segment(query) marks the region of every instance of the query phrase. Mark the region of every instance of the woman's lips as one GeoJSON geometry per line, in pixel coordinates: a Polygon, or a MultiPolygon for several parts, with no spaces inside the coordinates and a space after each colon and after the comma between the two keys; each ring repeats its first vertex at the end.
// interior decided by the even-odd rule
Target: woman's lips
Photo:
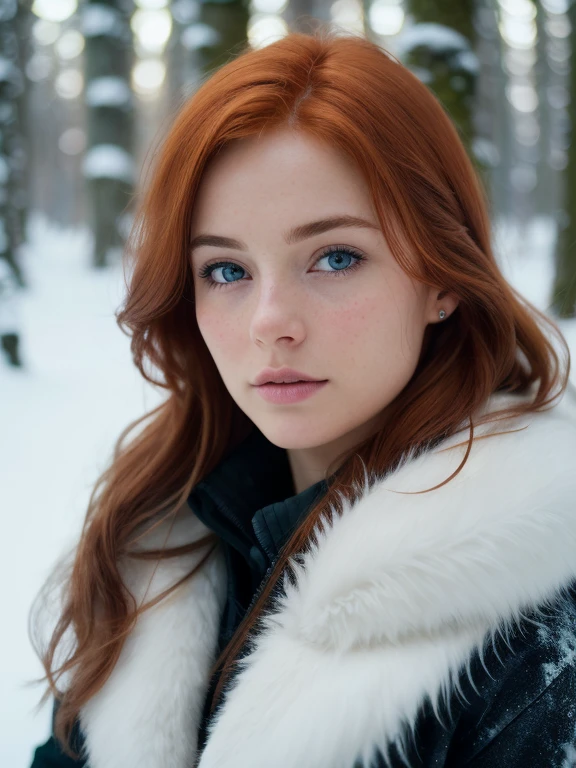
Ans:
{"type": "Polygon", "coordinates": [[[289,404],[301,401],[311,396],[321,389],[329,381],[326,380],[322,381],[305,381],[290,383],[269,383],[261,385],[256,388],[259,393],[266,401],[277,404],[289,404]]]}

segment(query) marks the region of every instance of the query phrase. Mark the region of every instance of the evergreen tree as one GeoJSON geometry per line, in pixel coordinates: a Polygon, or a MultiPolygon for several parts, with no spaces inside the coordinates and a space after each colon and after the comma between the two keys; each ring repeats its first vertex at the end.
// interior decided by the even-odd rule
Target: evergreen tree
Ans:
{"type": "Polygon", "coordinates": [[[103,268],[108,262],[110,249],[124,246],[122,219],[131,200],[135,182],[133,100],[130,79],[133,51],[133,42],[130,24],[131,3],[118,0],[88,0],[82,10],[82,30],[86,40],[85,55],[86,88],[85,94],[88,116],[88,138],[83,170],[87,183],[94,240],[93,265],[103,268]]]}

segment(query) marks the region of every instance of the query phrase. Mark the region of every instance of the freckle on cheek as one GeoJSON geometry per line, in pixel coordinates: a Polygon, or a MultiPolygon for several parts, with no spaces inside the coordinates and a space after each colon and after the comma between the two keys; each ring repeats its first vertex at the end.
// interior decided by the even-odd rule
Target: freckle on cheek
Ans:
{"type": "Polygon", "coordinates": [[[364,323],[367,315],[370,311],[370,307],[367,308],[365,303],[358,301],[351,306],[338,314],[338,319],[342,320],[343,319],[349,324],[355,325],[364,323]]]}

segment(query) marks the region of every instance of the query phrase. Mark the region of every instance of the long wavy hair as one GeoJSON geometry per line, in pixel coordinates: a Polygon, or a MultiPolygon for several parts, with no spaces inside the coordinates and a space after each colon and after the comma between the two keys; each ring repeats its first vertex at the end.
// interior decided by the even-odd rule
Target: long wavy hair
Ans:
{"type": "MultiPolygon", "coordinates": [[[[305,550],[321,517],[342,512],[342,498],[353,502],[367,470],[372,478],[383,477],[404,458],[469,425],[468,449],[453,478],[466,462],[474,436],[475,414],[493,392],[535,393],[504,412],[512,416],[543,409],[568,386],[571,354],[558,326],[521,296],[503,277],[492,252],[488,196],[448,115],[431,91],[397,59],[364,37],[346,36],[319,26],[312,35],[292,32],[276,42],[254,51],[247,44],[237,56],[209,76],[180,109],[155,158],[153,173],[138,207],[124,256],[130,273],[125,302],[116,314],[118,326],[131,335],[132,358],[144,378],[167,391],[165,401],[121,432],[112,460],[93,488],[80,538],[64,582],[58,620],[41,655],[47,683],[41,705],[52,692],[58,704],[54,733],[69,754],[76,755],[68,742],[81,707],[105,684],[139,615],[175,589],[182,580],[145,605],[138,606],[122,582],[119,559],[129,555],[142,528],[172,519],[192,490],[254,426],[229,395],[197,327],[189,250],[195,198],[207,163],[227,144],[283,125],[304,132],[346,152],[367,182],[381,226],[394,258],[411,277],[459,296],[459,306],[444,322],[427,326],[418,365],[408,384],[387,408],[386,426],[339,457],[327,470],[328,489],[284,546],[259,596],[211,670],[222,672],[213,705],[282,573],[290,566],[288,559],[305,550]],[[567,354],[564,369],[545,327],[558,337],[567,354]],[[64,691],[57,686],[62,674],[69,679],[64,691]]],[[[212,534],[185,548],[160,548],[138,555],[159,560],[206,547],[207,558],[219,542],[212,534]]]]}

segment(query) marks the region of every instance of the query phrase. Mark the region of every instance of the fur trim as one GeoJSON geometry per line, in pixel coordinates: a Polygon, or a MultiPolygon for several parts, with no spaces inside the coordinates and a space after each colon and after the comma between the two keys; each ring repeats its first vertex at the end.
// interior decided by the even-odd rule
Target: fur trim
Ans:
{"type": "MultiPolygon", "coordinates": [[[[474,436],[499,434],[475,441],[461,473],[438,490],[412,495],[443,482],[457,469],[465,453],[466,430],[417,457],[409,453],[394,472],[383,478],[365,478],[357,501],[317,527],[318,544],[292,563],[297,575],[295,585],[285,578],[285,591],[262,621],[253,645],[209,729],[209,738],[199,768],[265,768],[274,754],[274,768],[350,768],[356,761],[367,766],[376,752],[385,755],[392,740],[398,743],[403,725],[411,725],[427,695],[435,708],[441,695],[448,692],[471,654],[506,623],[518,621],[526,610],[545,603],[576,577],[576,520],[575,509],[576,408],[570,390],[552,409],[478,427],[474,436]]],[[[194,734],[207,683],[206,674],[223,603],[225,574],[219,555],[164,608],[163,602],[145,614],[106,685],[82,713],[92,768],[127,766],[188,768],[196,749],[194,734]]],[[[486,404],[491,411],[507,405],[511,396],[497,395],[486,404]]],[[[183,528],[201,524],[191,515],[183,518],[183,528]]]]}
{"type": "MultiPolygon", "coordinates": [[[[189,768],[193,763],[197,750],[197,734],[209,679],[208,673],[214,659],[221,613],[224,606],[226,590],[226,568],[222,551],[219,546],[194,576],[176,589],[171,595],[143,613],[125,643],[116,666],[102,688],[81,710],[80,724],[84,734],[90,768],[126,768],[131,765],[140,768],[189,768]]],[[[184,557],[158,561],[131,560],[123,564],[123,579],[139,605],[150,600],[175,583],[193,568],[206,553],[206,547],[184,557]]],[[[210,532],[186,507],[179,512],[166,546],[173,547],[201,539],[210,532]]],[[[147,536],[146,549],[161,547],[166,536],[166,526],[160,526],[147,536]]]]}

